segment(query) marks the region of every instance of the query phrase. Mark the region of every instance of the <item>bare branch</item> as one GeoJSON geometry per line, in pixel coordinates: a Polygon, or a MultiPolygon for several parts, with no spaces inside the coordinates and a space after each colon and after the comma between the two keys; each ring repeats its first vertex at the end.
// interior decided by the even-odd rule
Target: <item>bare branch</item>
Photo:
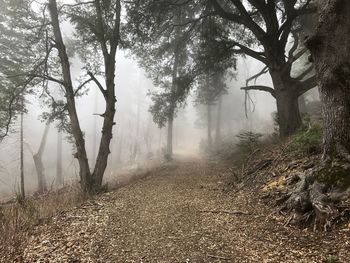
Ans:
{"type": "Polygon", "coordinates": [[[90,77],[92,81],[94,81],[101,92],[105,99],[107,99],[107,92],[103,87],[102,85],[96,78],[93,74],[92,72],[87,72],[87,73],[90,77]]]}
{"type": "Polygon", "coordinates": [[[275,96],[275,90],[272,88],[267,86],[259,85],[255,85],[251,86],[241,87],[241,90],[245,90],[246,91],[251,90],[255,90],[269,92],[274,98],[275,96]]]}
{"type": "Polygon", "coordinates": [[[85,81],[77,87],[77,88],[74,93],[74,96],[76,96],[81,89],[87,84],[93,80],[91,77],[90,79],[89,79],[85,81]]]}
{"type": "Polygon", "coordinates": [[[305,54],[308,50],[305,48],[302,49],[293,56],[290,59],[289,57],[288,63],[291,64],[293,63],[305,54]]]}
{"type": "Polygon", "coordinates": [[[294,53],[297,49],[299,45],[299,37],[297,33],[298,32],[292,31],[292,35],[294,39],[294,42],[290,50],[289,51],[288,56],[288,60],[292,60],[293,59],[293,55],[294,53]]]}
{"type": "Polygon", "coordinates": [[[314,70],[314,66],[312,63],[308,68],[297,77],[295,79],[300,81],[304,79],[303,78],[313,71],[314,70]]]}
{"type": "Polygon", "coordinates": [[[265,66],[260,72],[250,77],[246,80],[246,84],[248,87],[249,82],[253,80],[256,81],[258,77],[259,77],[264,74],[266,74],[269,70],[267,66],[265,66]]]}
{"type": "Polygon", "coordinates": [[[298,94],[299,96],[303,94],[309,90],[317,86],[317,79],[316,75],[314,75],[309,78],[305,80],[299,84],[298,94]]]}
{"type": "Polygon", "coordinates": [[[231,46],[232,48],[236,46],[240,48],[241,49],[233,49],[235,53],[239,54],[243,53],[260,61],[266,65],[267,65],[268,62],[266,58],[265,57],[263,52],[258,52],[251,49],[237,42],[233,42],[231,46]]]}

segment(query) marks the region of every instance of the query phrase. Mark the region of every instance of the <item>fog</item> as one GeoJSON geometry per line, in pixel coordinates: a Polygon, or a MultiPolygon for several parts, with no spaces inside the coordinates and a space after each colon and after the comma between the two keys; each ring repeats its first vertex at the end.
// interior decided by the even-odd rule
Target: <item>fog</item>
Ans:
{"type": "MultiPolygon", "coordinates": [[[[129,54],[120,50],[117,57],[116,74],[117,109],[108,167],[104,177],[106,181],[117,180],[119,174],[140,168],[162,158],[163,150],[166,146],[166,127],[161,129],[153,122],[149,108],[151,101],[148,95],[149,91],[157,89],[138,64],[129,54]]],[[[223,96],[221,135],[234,137],[237,133],[243,130],[257,131],[266,134],[274,131],[272,114],[276,109],[275,101],[271,95],[265,92],[253,91],[249,92],[250,99],[247,105],[247,117],[245,111],[245,92],[239,88],[245,86],[246,78],[262,70],[262,65],[254,59],[238,58],[236,77],[227,79],[228,93],[223,96]]],[[[194,90],[187,98],[186,106],[179,109],[174,124],[174,137],[173,142],[174,154],[184,156],[202,154],[200,147],[201,141],[207,141],[206,124],[199,112],[200,105],[196,102],[194,90]]],[[[34,193],[37,184],[36,172],[30,148],[36,152],[40,144],[45,125],[41,116],[46,109],[40,98],[40,93],[27,97],[28,111],[24,116],[24,136],[25,140],[24,161],[26,193],[34,193]]],[[[82,129],[84,132],[89,161],[92,170],[97,153],[102,123],[102,118],[98,115],[103,113],[104,100],[101,94],[94,85],[90,84],[86,95],[78,98],[76,102],[82,129]]],[[[2,142],[0,150],[0,188],[1,198],[9,198],[19,192],[19,158],[20,154],[19,135],[19,125],[17,120],[13,127],[13,132],[2,142]]],[[[49,189],[55,189],[55,180],[57,160],[57,144],[58,136],[57,123],[53,123],[50,128],[48,138],[43,157],[43,161],[49,189]]],[[[67,138],[67,134],[63,134],[62,165],[65,186],[79,182],[79,171],[77,162],[73,156],[74,148],[67,138]]],[[[75,57],[71,62],[74,76],[78,76],[81,72],[81,62],[75,57]]],[[[272,86],[269,75],[265,74],[257,80],[259,84],[272,86]]],[[[213,123],[216,123],[216,105],[213,109],[213,123]]],[[[315,99],[314,92],[310,92],[310,99],[315,99]]]]}

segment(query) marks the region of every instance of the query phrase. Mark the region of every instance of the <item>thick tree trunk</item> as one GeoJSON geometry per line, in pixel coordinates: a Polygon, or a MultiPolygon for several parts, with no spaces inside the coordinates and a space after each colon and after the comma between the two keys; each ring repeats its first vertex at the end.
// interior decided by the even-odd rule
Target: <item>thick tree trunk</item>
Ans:
{"type": "Polygon", "coordinates": [[[319,88],[321,100],[323,104],[322,111],[324,126],[324,158],[334,158],[336,154],[341,154],[347,152],[346,157],[350,151],[350,1],[346,0],[329,0],[324,2],[323,10],[320,16],[320,20],[319,25],[314,36],[309,39],[306,43],[311,52],[315,65],[319,81],[319,88]]]}
{"type": "Polygon", "coordinates": [[[302,122],[300,113],[299,109],[298,98],[299,95],[288,77],[284,77],[282,72],[274,71],[276,72],[271,72],[271,75],[274,87],[277,107],[278,120],[280,135],[281,138],[286,138],[292,134],[301,126],[302,122]]]}
{"type": "Polygon", "coordinates": [[[207,104],[207,135],[208,145],[208,149],[211,149],[212,147],[212,122],[211,109],[211,105],[209,104],[207,104]]]}
{"type": "Polygon", "coordinates": [[[294,210],[308,220],[312,214],[323,226],[325,230],[329,229],[333,223],[341,222],[348,208],[342,201],[348,200],[350,189],[348,178],[349,173],[350,151],[350,0],[327,0],[322,3],[322,10],[319,23],[315,35],[307,40],[306,46],[310,49],[318,77],[319,87],[322,103],[322,111],[324,126],[324,138],[323,142],[324,148],[323,161],[307,176],[302,179],[286,203],[288,207],[294,210]],[[305,204],[302,209],[298,209],[301,204],[305,204]]]}
{"type": "Polygon", "coordinates": [[[219,144],[221,141],[221,123],[222,105],[222,95],[219,95],[217,110],[216,130],[215,139],[215,144],[219,144]]]}

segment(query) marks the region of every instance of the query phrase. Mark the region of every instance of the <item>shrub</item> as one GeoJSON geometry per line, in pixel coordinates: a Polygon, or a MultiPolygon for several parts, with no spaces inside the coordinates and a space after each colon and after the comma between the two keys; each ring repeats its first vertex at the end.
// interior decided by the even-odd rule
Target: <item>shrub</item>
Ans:
{"type": "Polygon", "coordinates": [[[238,139],[239,140],[237,144],[238,149],[243,155],[247,155],[253,153],[255,149],[259,146],[261,137],[262,137],[262,134],[253,132],[252,131],[248,131],[246,132],[241,132],[236,136],[238,139]]]}
{"type": "Polygon", "coordinates": [[[206,143],[204,140],[201,144],[201,149],[206,149],[206,152],[210,154],[210,156],[223,160],[231,160],[233,159],[239,163],[256,150],[258,146],[260,146],[262,134],[250,131],[241,132],[235,136],[228,136],[222,139],[221,142],[215,145],[210,149],[206,148],[206,143]]]}

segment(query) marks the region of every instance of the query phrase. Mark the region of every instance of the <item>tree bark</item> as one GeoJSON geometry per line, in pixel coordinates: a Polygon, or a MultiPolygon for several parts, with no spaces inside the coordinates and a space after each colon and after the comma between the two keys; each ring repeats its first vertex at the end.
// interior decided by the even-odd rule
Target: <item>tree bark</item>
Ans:
{"type": "Polygon", "coordinates": [[[314,62],[319,82],[319,88],[322,104],[322,112],[324,128],[324,152],[323,159],[333,158],[337,155],[343,155],[344,151],[348,159],[350,148],[350,1],[346,0],[328,0],[323,3],[318,26],[315,35],[306,40],[306,44],[310,51],[314,62]]]}
{"type": "Polygon", "coordinates": [[[298,99],[299,95],[294,85],[289,76],[284,76],[283,72],[277,71],[270,71],[271,77],[273,82],[277,107],[278,121],[280,133],[280,138],[285,138],[291,135],[301,126],[302,122],[300,113],[299,108],[298,99]]]}

